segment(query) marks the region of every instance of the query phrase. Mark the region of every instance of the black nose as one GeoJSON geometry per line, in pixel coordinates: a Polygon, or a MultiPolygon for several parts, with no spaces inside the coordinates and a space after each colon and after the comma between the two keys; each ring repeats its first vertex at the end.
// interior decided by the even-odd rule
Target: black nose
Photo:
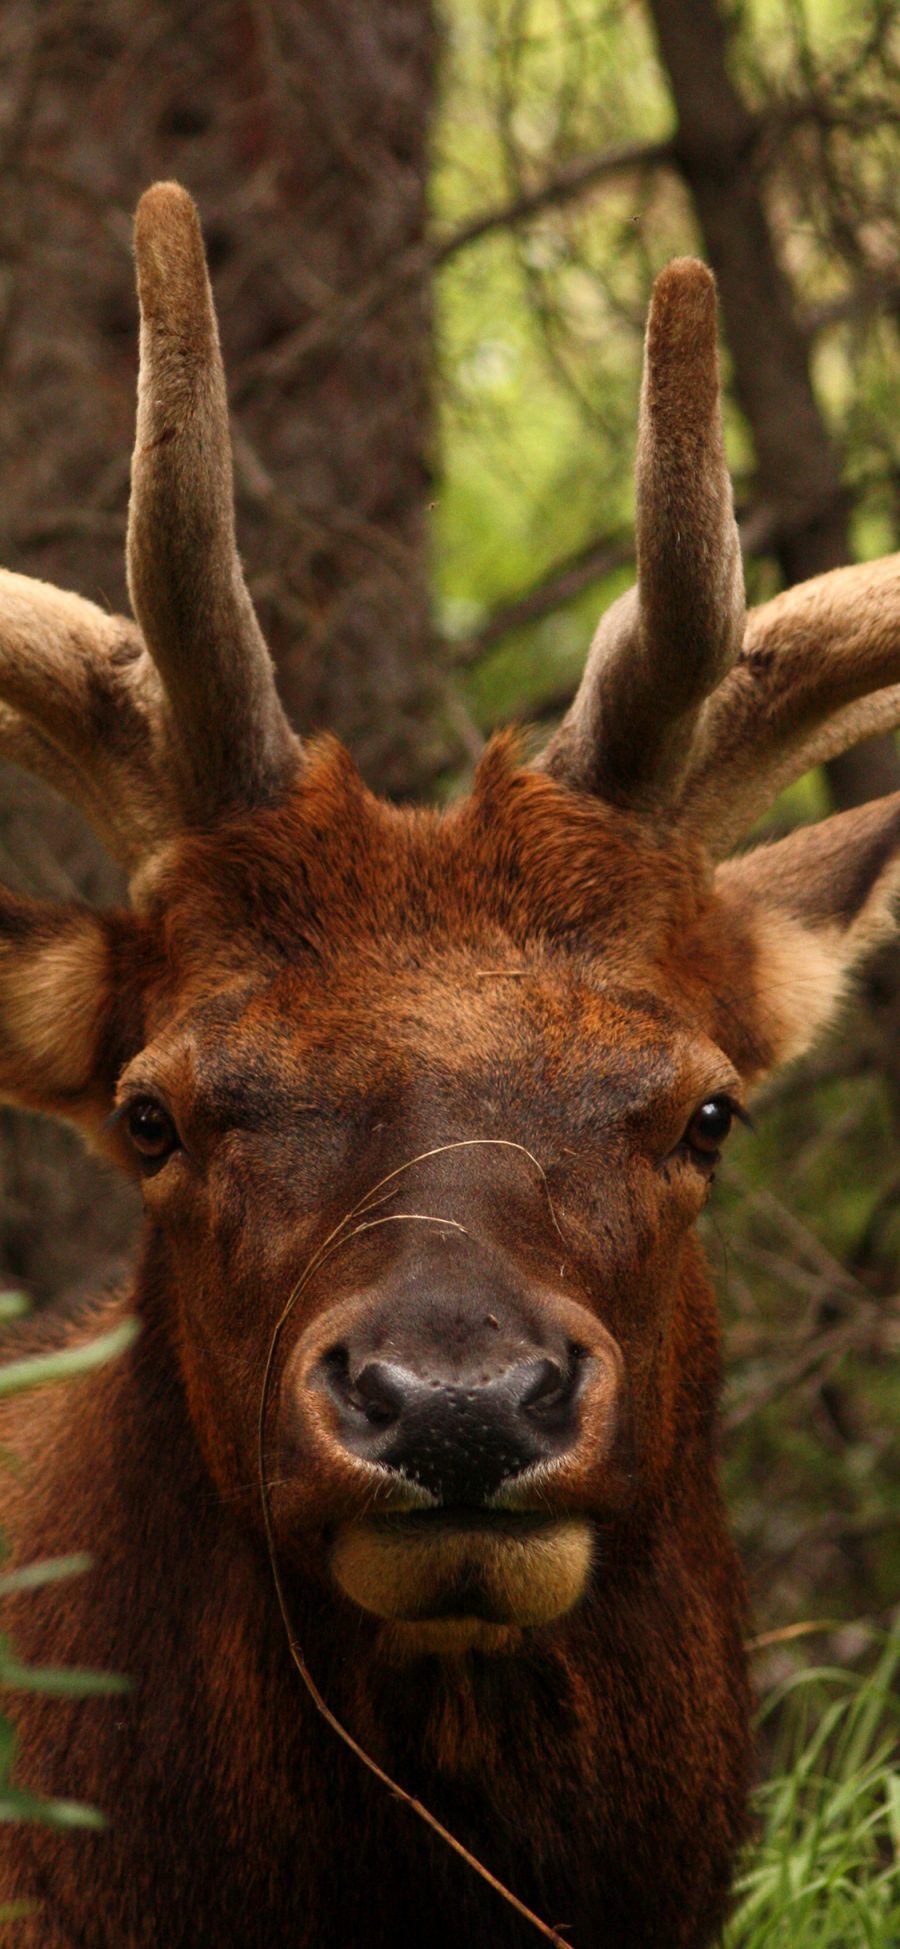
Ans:
{"type": "Polygon", "coordinates": [[[339,1435],[345,1447],[365,1460],[391,1468],[431,1492],[442,1503],[476,1505],[484,1502],[507,1480],[535,1464],[557,1459],[571,1445],[577,1431],[576,1397],[581,1350],[572,1347],[567,1364],[544,1355],[518,1361],[487,1377],[457,1382],[413,1371],[394,1359],[369,1360],[353,1377],[346,1348],[333,1348],[323,1361],[324,1378],[340,1413],[339,1435]]]}

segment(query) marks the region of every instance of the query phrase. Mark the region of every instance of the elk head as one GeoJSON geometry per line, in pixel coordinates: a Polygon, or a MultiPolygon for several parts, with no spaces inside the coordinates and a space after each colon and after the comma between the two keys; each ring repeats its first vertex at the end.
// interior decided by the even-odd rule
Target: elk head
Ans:
{"type": "Polygon", "coordinates": [[[196,210],[177,185],[149,190],[137,214],[142,363],[127,558],[136,625],[16,574],[0,576],[0,747],[68,793],[130,873],[134,906],[118,914],[0,901],[0,1084],[9,1098],[73,1120],[141,1182],[150,1225],[138,1304],[176,1352],[185,1400],[207,1468],[223,1493],[254,1478],[260,1413],[273,1531],[283,1564],[379,1619],[384,1638],[411,1649],[507,1648],[576,1605],[627,1521],[632,1550],[660,1533],[709,1461],[717,1363],[715,1314],[691,1233],[728,1131],[756,1077],[800,1051],[831,1016],[854,966],[890,924],[900,848],[900,795],[722,862],[785,781],[872,731],[900,722],[899,558],[822,577],[745,617],[739,551],[721,436],[713,279],[696,261],[674,262],[656,282],[648,332],[638,457],[638,586],[603,617],[575,706],[539,761],[526,766],[508,738],[490,746],[469,799],[442,812],[398,810],[372,797],[344,752],[327,739],[302,748],[285,720],[236,554],[224,380],[196,210]]]}

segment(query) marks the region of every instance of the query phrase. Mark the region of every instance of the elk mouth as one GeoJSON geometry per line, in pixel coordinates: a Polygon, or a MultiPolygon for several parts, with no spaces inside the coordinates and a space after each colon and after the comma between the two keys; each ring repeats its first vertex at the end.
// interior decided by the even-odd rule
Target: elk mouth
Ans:
{"type": "Polygon", "coordinates": [[[553,1515],[543,1511],[444,1505],[375,1515],[341,1524],[334,1534],[330,1569],[341,1590],[363,1610],[398,1624],[420,1625],[440,1621],[475,1620],[493,1625],[525,1628],[548,1624],[572,1609],[584,1593],[590,1576],[594,1536],[587,1519],[553,1515]]]}
{"type": "Polygon", "coordinates": [[[369,1519],[371,1526],[389,1534],[407,1535],[419,1530],[426,1534],[442,1531],[495,1532],[524,1535],[558,1526],[561,1518],[550,1511],[456,1504],[437,1505],[387,1510],[369,1519]]]}

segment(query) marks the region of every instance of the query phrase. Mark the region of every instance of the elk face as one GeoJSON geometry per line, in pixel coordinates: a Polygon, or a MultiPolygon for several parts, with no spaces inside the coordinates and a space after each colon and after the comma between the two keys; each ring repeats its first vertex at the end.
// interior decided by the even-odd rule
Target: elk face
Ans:
{"type": "Polygon", "coordinates": [[[900,803],[890,799],[715,868],[785,782],[900,716],[897,560],[834,573],[745,617],[738,542],[721,440],[713,280],[687,259],[657,279],[648,329],[637,464],[637,586],[603,617],[575,704],[533,771],[517,770],[501,743],[486,754],[471,801],[441,816],[393,811],[371,799],[339,750],[303,750],[284,717],[236,552],[224,377],[196,210],[178,185],[156,185],[137,211],[142,366],[127,550],[135,624],[0,570],[0,748],[70,794],[130,873],[135,911],[103,917],[0,897],[0,1089],[15,1101],[73,1119],[140,1177],[151,1225],[142,1303],[177,1351],[192,1425],[220,1488],[252,1496],[261,1452],[278,1553],[424,1648],[513,1644],[516,1632],[563,1616],[602,1572],[617,1525],[662,1525],[685,1472],[707,1456],[716,1387],[716,1323],[689,1239],[720,1141],[755,1075],[804,1047],[831,1015],[849,971],[891,926],[900,839],[900,803]]]}
{"type": "Polygon", "coordinates": [[[698,1397],[708,1424],[716,1393],[715,1333],[704,1289],[690,1278],[689,1229],[706,1199],[718,1150],[740,1105],[751,1029],[733,1008],[740,935],[732,927],[731,962],[716,939],[721,923],[689,853],[668,855],[669,890],[626,819],[572,806],[559,786],[517,771],[501,751],[490,756],[470,805],[425,820],[377,804],[344,762],[327,753],[288,807],[234,829],[230,846],[188,844],[144,925],[166,940],[142,1008],[151,1037],[120,1072],[111,1138],[140,1179],[178,1312],[167,1325],[180,1351],[191,1416],[222,1492],[249,1491],[258,1472],[258,1417],[275,1334],[262,1451],[280,1557],[385,1621],[406,1648],[511,1647],[520,1629],[551,1623],[583,1597],[619,1524],[654,1521],[708,1426],[696,1429],[698,1397]],[[570,870],[562,886],[544,844],[550,815],[570,870]],[[696,917],[680,958],[670,950],[671,922],[688,907],[696,917]],[[330,836],[312,844],[327,801],[330,836]]]}

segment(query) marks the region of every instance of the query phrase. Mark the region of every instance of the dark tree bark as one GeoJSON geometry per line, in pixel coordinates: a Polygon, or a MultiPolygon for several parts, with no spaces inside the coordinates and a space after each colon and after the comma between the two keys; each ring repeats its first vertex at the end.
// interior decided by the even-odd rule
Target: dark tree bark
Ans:
{"type": "MultiPolygon", "coordinates": [[[[777,555],[787,584],[805,579],[850,561],[847,500],[842,487],[839,462],[812,388],[806,339],[799,326],[787,277],[780,265],[755,158],[756,125],[728,70],[726,26],[716,0],[650,0],[650,9],[679,119],[675,150],[698,217],[709,259],[717,278],[738,399],[749,425],[755,448],[759,499],[772,519],[777,555]]],[[[827,771],[838,806],[856,804],[900,786],[900,766],[892,739],[876,739],[832,762],[827,771]]]]}
{"type": "MultiPolygon", "coordinates": [[[[430,320],[427,281],[400,281],[382,306],[368,309],[357,301],[367,283],[424,241],[427,130],[432,98],[434,32],[428,0],[152,0],[11,0],[0,20],[0,556],[7,566],[71,587],[115,609],[126,606],[123,550],[136,370],[136,319],[129,217],[141,189],[156,176],[176,176],[195,194],[204,220],[234,410],[239,536],[250,585],[278,663],[284,699],[299,728],[335,728],[374,785],[400,796],[415,793],[459,752],[445,722],[429,619],[426,523],[430,478],[430,320]]],[[[61,1137],[5,1114],[0,1129],[0,1272],[45,1291],[116,1258],[131,1216],[61,1137]]],[[[0,866],[33,891],[117,898],[120,882],[70,812],[8,771],[0,787],[0,866]]]]}

